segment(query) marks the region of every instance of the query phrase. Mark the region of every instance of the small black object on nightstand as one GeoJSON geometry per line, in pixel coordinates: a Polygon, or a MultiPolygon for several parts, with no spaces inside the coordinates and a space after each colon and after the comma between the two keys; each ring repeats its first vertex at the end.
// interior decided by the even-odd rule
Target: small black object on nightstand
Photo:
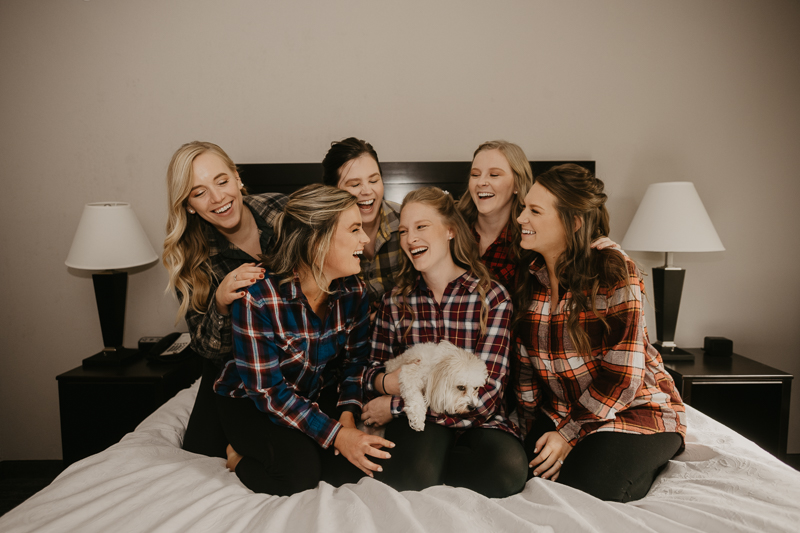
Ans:
{"type": "Polygon", "coordinates": [[[716,357],[731,357],[733,352],[733,341],[724,337],[707,337],[704,338],[704,348],[705,355],[716,357]]]}

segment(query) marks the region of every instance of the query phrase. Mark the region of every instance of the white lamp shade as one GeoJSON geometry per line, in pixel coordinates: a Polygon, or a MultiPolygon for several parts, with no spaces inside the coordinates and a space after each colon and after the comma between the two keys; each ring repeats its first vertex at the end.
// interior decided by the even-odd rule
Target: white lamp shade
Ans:
{"type": "Polygon", "coordinates": [[[159,258],[140,224],[130,204],[118,202],[98,202],[86,204],[65,264],[72,268],[87,270],[110,270],[130,268],[151,263],[159,258]]]}
{"type": "Polygon", "coordinates": [[[709,252],[725,250],[692,182],[667,182],[653,184],[649,186],[622,242],[622,248],[626,250],[662,252],[709,252]]]}

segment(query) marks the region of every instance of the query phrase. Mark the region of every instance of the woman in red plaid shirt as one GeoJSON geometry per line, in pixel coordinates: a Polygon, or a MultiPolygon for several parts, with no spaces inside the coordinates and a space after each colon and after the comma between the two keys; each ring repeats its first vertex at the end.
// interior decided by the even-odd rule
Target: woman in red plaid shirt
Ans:
{"type": "Polygon", "coordinates": [[[435,187],[425,187],[409,193],[404,200],[400,218],[400,243],[404,253],[395,288],[385,295],[373,330],[371,364],[364,377],[368,397],[375,398],[365,406],[361,417],[367,425],[386,426],[386,438],[396,444],[390,460],[376,460],[384,468],[374,476],[399,490],[419,490],[442,483],[468,488],[491,497],[503,497],[519,492],[526,482],[526,457],[517,435],[517,429],[505,416],[502,397],[507,381],[509,362],[511,300],[508,292],[491,278],[479,258],[476,243],[450,195],[435,187]],[[486,385],[479,390],[480,404],[467,415],[446,415],[428,411],[426,428],[421,432],[413,431],[403,414],[404,406],[398,380],[399,370],[385,375],[383,364],[416,344],[445,341],[476,354],[486,363],[489,376],[486,385]]]}
{"type": "Polygon", "coordinates": [[[520,247],[520,227],[516,219],[520,215],[524,198],[533,181],[532,171],[526,155],[518,145],[505,141],[497,140],[483,143],[474,152],[468,188],[458,202],[458,206],[478,244],[481,259],[493,277],[513,294],[516,286],[517,265],[523,251],[520,247]]]}
{"type": "Polygon", "coordinates": [[[590,242],[609,233],[609,220],[603,183],[578,164],[556,166],[538,178],[525,197],[525,207],[518,220],[522,228],[521,247],[538,252],[518,291],[518,314],[515,321],[519,375],[515,385],[522,427],[532,475],[559,481],[605,500],[626,502],[644,497],[657,474],[682,447],[686,431],[684,406],[658,353],[648,340],[642,304],[644,287],[636,264],[617,250],[591,250],[590,242]]]}

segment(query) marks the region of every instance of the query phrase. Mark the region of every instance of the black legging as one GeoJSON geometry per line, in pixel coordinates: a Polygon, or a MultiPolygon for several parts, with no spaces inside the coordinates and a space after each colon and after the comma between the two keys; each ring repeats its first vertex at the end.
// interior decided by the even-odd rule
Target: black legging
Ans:
{"type": "MultiPolygon", "coordinates": [[[[255,492],[282,496],[289,495],[316,487],[321,479],[336,486],[346,483],[356,483],[364,474],[341,455],[335,456],[333,446],[325,450],[313,439],[299,430],[274,423],[267,414],[259,410],[251,399],[215,395],[216,403],[227,441],[243,457],[236,467],[236,474],[245,486],[255,492]]],[[[330,387],[319,399],[319,407],[329,416],[336,417],[334,386],[330,387]]]]}
{"type": "Polygon", "coordinates": [[[203,371],[195,402],[192,409],[183,441],[183,450],[214,457],[226,458],[226,449],[228,441],[219,418],[215,397],[218,395],[213,391],[213,386],[220,372],[221,368],[206,358],[203,362],[203,371]]]}
{"type": "Polygon", "coordinates": [[[470,489],[488,497],[501,498],[520,492],[525,486],[527,462],[523,447],[517,438],[499,429],[474,428],[462,432],[427,422],[422,433],[411,429],[405,416],[394,420],[386,426],[385,438],[395,443],[396,447],[390,450],[391,460],[371,459],[382,466],[384,472],[375,472],[375,478],[386,483],[399,491],[408,490],[421,490],[430,486],[442,484],[470,489]]]}
{"type": "MultiPolygon", "coordinates": [[[[657,475],[680,448],[683,440],[679,434],[672,432],[646,435],[615,432],[598,432],[581,439],[565,459],[557,481],[606,501],[627,502],[640,499],[646,495],[657,475]]],[[[536,456],[533,452],[537,440],[546,432],[555,430],[555,425],[545,414],[539,412],[535,423],[525,440],[525,450],[530,461],[536,456]]]]}

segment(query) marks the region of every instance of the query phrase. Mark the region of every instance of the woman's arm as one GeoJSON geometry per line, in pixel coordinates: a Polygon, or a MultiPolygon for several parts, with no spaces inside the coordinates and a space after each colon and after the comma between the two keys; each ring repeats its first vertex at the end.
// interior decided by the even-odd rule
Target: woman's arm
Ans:
{"type": "Polygon", "coordinates": [[[352,308],[355,316],[354,323],[349,332],[343,351],[344,359],[342,367],[343,371],[339,389],[340,394],[337,407],[345,411],[350,411],[355,416],[359,416],[363,403],[364,377],[369,360],[370,351],[369,332],[369,302],[365,290],[352,308]]]}
{"type": "Polygon", "coordinates": [[[530,429],[537,415],[537,413],[542,397],[542,393],[536,373],[526,349],[521,340],[518,340],[516,355],[518,366],[518,376],[514,376],[513,385],[517,400],[517,408],[521,429],[524,437],[530,429]]]}
{"type": "MultiPolygon", "coordinates": [[[[633,262],[627,260],[629,278],[617,284],[607,297],[607,308],[605,316],[610,328],[602,340],[603,351],[595,377],[575,404],[571,406],[568,415],[557,424],[557,430],[567,442],[573,445],[587,433],[604,422],[614,419],[617,413],[627,408],[635,398],[644,380],[646,363],[642,322],[643,318],[642,297],[643,287],[633,262]]],[[[596,346],[600,339],[592,339],[592,344],[596,346]]]]}
{"type": "MultiPolygon", "coordinates": [[[[233,342],[231,332],[231,326],[230,305],[236,300],[243,297],[249,286],[259,279],[263,279],[265,270],[254,263],[246,263],[228,273],[219,284],[212,280],[207,301],[207,311],[203,313],[198,312],[190,304],[186,313],[185,318],[191,338],[191,347],[198,355],[211,360],[221,361],[228,358],[232,351],[233,342]]],[[[183,296],[178,292],[179,301],[183,296]]]]}

